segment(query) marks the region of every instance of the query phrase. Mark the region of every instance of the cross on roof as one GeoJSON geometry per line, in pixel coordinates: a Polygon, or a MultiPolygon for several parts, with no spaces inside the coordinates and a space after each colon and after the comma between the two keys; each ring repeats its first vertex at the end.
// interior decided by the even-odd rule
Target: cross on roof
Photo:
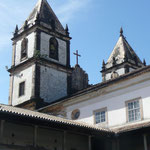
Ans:
{"type": "Polygon", "coordinates": [[[78,57],[80,57],[82,56],[78,54],[78,50],[75,51],[77,52],[72,54],[76,55],[76,63],[78,66],[78,57]]]}

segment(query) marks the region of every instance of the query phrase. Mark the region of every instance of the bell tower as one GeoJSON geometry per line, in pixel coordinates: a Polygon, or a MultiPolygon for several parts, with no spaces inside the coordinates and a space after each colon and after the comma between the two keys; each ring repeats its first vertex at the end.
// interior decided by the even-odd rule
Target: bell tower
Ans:
{"type": "Polygon", "coordinates": [[[145,66],[146,64],[145,60],[142,62],[135,52],[129,44],[123,34],[123,30],[121,27],[120,32],[120,36],[117,43],[116,44],[109,58],[106,63],[103,60],[102,71],[101,70],[102,74],[103,81],[106,81],[120,76],[127,73],[134,71],[134,70],[145,66]]]}
{"type": "Polygon", "coordinates": [[[46,104],[53,102],[62,98],[68,96],[70,87],[70,76],[72,71],[70,65],[70,38],[67,25],[65,30],[46,0],[39,0],[35,7],[27,19],[24,23],[24,25],[19,29],[17,25],[15,31],[13,38],[12,37],[13,45],[12,65],[9,70],[10,74],[10,81],[9,104],[14,106],[27,107],[31,107],[31,109],[35,109],[41,107],[46,104]]]}

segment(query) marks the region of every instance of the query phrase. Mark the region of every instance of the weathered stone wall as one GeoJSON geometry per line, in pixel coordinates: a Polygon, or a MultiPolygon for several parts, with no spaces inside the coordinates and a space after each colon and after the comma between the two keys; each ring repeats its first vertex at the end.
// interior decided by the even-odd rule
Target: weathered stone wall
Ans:
{"type": "Polygon", "coordinates": [[[65,96],[67,96],[67,73],[51,68],[45,66],[41,66],[41,73],[40,77],[41,75],[40,84],[40,95],[42,99],[47,102],[51,102],[56,100],[65,96]]]}
{"type": "MultiPolygon", "coordinates": [[[[12,105],[17,105],[24,102],[25,101],[29,100],[31,98],[32,92],[32,81],[33,77],[32,79],[33,76],[35,65],[33,65],[27,68],[22,69],[24,70],[18,72],[14,74],[14,79],[10,80],[13,82],[13,90],[11,87],[11,92],[13,92],[12,99],[12,105]],[[23,83],[25,80],[25,95],[24,95],[20,97],[19,96],[19,85],[22,81],[23,83]]],[[[10,94],[11,96],[11,93],[10,94]]]]}
{"type": "MultiPolygon", "coordinates": [[[[125,68],[121,68],[114,71],[120,76],[124,74],[125,74],[125,68]]],[[[107,73],[105,76],[105,80],[110,80],[111,79],[112,71],[111,73],[107,73]]]]}
{"type": "Polygon", "coordinates": [[[76,65],[72,73],[72,84],[71,82],[72,88],[72,92],[76,92],[80,90],[82,90],[88,87],[88,80],[89,82],[88,78],[88,74],[81,68],[80,67],[79,65],[76,65]]]}
{"type": "Polygon", "coordinates": [[[46,56],[47,59],[61,64],[66,65],[67,48],[67,46],[66,42],[57,38],[56,38],[58,42],[58,48],[59,52],[58,53],[59,59],[58,61],[54,59],[49,58],[49,48],[50,44],[49,46],[49,41],[52,36],[42,32],[41,35],[41,55],[46,56]]]}
{"type": "MultiPolygon", "coordinates": [[[[35,33],[32,33],[30,34],[26,37],[24,37],[28,39],[28,44],[27,57],[29,58],[33,57],[34,53],[35,39],[35,33]]],[[[15,51],[15,56],[14,54],[15,60],[15,65],[17,65],[21,63],[22,62],[24,61],[21,61],[21,43],[24,38],[23,38],[15,43],[17,44],[15,45],[14,46],[16,50],[15,51]]]]}

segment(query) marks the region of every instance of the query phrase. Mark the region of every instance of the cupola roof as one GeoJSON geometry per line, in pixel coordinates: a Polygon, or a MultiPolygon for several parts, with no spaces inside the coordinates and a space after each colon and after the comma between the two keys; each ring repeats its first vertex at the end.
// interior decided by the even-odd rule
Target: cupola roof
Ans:
{"type": "Polygon", "coordinates": [[[118,60],[127,60],[131,61],[130,60],[135,62],[136,60],[136,63],[143,64],[142,62],[135,52],[127,41],[123,34],[123,30],[121,27],[120,32],[120,36],[110,56],[108,60],[107,59],[107,63],[112,63],[115,57],[116,62],[118,60]]]}
{"type": "Polygon", "coordinates": [[[35,24],[35,22],[39,22],[42,25],[51,29],[53,29],[63,34],[66,34],[65,30],[55,14],[51,7],[48,3],[47,0],[39,0],[34,8],[27,19],[26,20],[28,26],[31,26],[35,24]]]}

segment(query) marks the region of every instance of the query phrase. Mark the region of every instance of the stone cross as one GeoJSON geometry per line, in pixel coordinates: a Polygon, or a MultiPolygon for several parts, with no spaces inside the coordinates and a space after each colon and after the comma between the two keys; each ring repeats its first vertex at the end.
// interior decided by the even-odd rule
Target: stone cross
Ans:
{"type": "Polygon", "coordinates": [[[78,66],[78,57],[80,57],[82,56],[78,54],[78,50],[75,51],[77,52],[72,54],[76,55],[76,63],[78,66]]]}

